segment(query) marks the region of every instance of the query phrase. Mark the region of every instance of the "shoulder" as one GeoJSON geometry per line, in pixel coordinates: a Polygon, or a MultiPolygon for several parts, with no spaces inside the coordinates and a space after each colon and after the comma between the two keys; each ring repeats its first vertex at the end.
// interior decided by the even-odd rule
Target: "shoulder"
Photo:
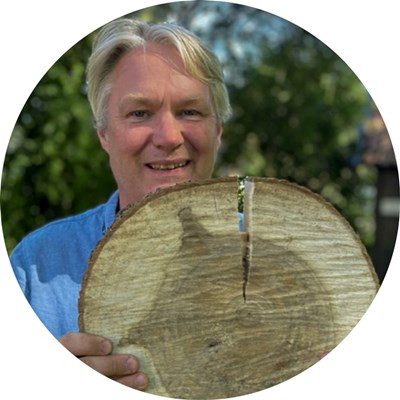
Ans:
{"type": "Polygon", "coordinates": [[[87,230],[94,229],[93,225],[97,226],[101,224],[102,217],[104,213],[105,204],[102,205],[79,214],[56,220],[45,225],[37,229],[25,236],[21,243],[26,243],[39,240],[42,238],[55,235],[54,238],[63,233],[66,232],[77,229],[81,231],[82,229],[87,230]]]}
{"type": "Polygon", "coordinates": [[[53,221],[35,230],[24,237],[18,245],[14,249],[11,257],[12,259],[24,253],[33,254],[39,254],[43,252],[49,254],[67,249],[72,247],[82,249],[90,248],[94,246],[108,228],[115,218],[116,208],[118,200],[118,195],[116,191],[107,202],[96,207],[76,215],[53,221]]]}

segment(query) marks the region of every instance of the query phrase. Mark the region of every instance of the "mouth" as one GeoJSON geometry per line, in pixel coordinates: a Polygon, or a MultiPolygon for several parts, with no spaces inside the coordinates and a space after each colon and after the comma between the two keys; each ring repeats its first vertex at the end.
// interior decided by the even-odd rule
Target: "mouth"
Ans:
{"type": "Polygon", "coordinates": [[[186,160],[187,161],[177,162],[172,162],[154,163],[150,163],[146,164],[146,166],[153,170],[158,170],[162,171],[169,170],[174,170],[180,168],[182,168],[188,165],[190,161],[186,160]]]}

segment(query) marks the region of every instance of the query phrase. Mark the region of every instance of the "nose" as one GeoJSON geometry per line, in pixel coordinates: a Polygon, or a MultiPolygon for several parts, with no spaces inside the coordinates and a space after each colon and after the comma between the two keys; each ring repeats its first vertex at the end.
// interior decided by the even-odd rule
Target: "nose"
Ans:
{"type": "Polygon", "coordinates": [[[165,150],[170,151],[175,149],[184,143],[184,139],[182,130],[182,126],[178,119],[170,112],[166,112],[159,115],[154,126],[154,130],[152,136],[152,142],[156,147],[161,148],[165,150]]]}

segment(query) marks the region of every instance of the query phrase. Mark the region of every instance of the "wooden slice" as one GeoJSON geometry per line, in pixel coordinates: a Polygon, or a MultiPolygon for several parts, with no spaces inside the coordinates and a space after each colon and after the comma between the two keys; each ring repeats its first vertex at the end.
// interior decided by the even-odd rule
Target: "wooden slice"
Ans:
{"type": "Polygon", "coordinates": [[[149,392],[163,396],[187,399],[217,399],[248,394],[267,388],[292,377],[318,361],[321,355],[333,349],[359,321],[375,296],[378,286],[371,262],[363,246],[350,226],[335,209],[318,196],[299,186],[273,179],[250,178],[246,181],[244,218],[245,232],[240,234],[237,207],[238,184],[236,178],[223,178],[200,183],[191,183],[160,191],[133,207],[124,211],[100,242],[93,253],[83,280],[79,302],[79,324],[81,331],[106,336],[114,342],[114,352],[135,354],[140,360],[142,370],[149,375],[149,392]]]}

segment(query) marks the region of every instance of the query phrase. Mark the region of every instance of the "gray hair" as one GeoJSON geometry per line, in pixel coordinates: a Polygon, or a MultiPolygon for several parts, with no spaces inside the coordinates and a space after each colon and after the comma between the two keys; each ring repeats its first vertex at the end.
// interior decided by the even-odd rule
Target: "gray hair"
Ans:
{"type": "Polygon", "coordinates": [[[92,53],[89,59],[87,69],[88,96],[97,128],[103,129],[107,128],[107,107],[109,95],[111,91],[111,84],[109,78],[118,61],[129,51],[141,47],[148,43],[166,44],[174,46],[178,51],[183,61],[186,71],[194,78],[208,85],[216,116],[220,123],[226,122],[231,114],[231,109],[227,90],[224,79],[221,65],[215,54],[195,35],[181,26],[172,23],[156,24],[149,24],[138,20],[123,18],[111,22],[103,27],[98,33],[94,41],[92,53]]]}

